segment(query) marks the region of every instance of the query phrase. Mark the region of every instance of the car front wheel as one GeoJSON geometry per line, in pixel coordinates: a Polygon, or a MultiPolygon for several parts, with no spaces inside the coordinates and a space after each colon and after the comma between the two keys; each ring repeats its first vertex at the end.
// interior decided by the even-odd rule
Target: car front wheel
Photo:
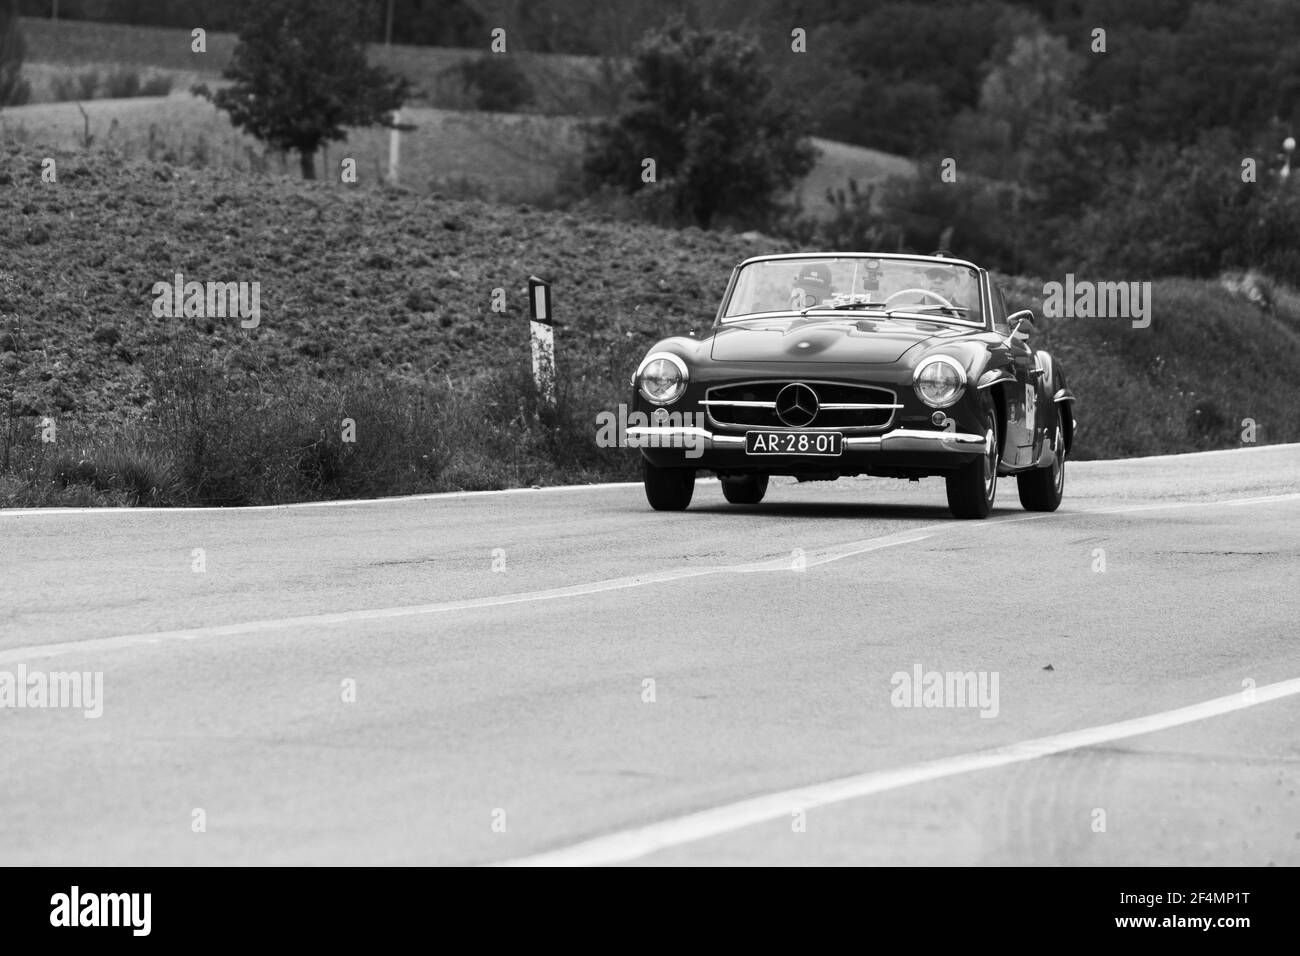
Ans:
{"type": "Polygon", "coordinates": [[[996,496],[998,456],[998,428],[996,415],[991,403],[985,402],[984,417],[987,451],[946,477],[947,500],[953,516],[960,519],[984,519],[990,513],[996,496]]]}
{"type": "Polygon", "coordinates": [[[768,489],[769,479],[768,475],[748,475],[740,477],[722,479],[721,483],[724,496],[728,502],[733,504],[750,505],[761,503],[768,489]]]}
{"type": "Polygon", "coordinates": [[[643,471],[645,492],[648,501],[654,510],[663,511],[681,511],[687,508],[692,498],[695,482],[695,469],[660,468],[643,459],[643,471]]]}

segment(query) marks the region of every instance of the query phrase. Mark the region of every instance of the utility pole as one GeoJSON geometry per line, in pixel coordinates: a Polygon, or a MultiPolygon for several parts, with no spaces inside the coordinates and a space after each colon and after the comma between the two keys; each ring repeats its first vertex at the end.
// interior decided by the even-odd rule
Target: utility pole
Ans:
{"type": "Polygon", "coordinates": [[[385,47],[391,47],[394,10],[394,0],[387,0],[387,7],[385,33],[385,47]]]}

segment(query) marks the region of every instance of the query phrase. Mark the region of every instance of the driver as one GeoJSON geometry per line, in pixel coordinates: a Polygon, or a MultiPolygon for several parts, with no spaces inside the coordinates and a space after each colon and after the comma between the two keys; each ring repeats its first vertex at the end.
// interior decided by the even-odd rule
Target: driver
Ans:
{"type": "Polygon", "coordinates": [[[967,277],[954,268],[934,268],[926,272],[927,287],[942,297],[953,306],[966,308],[972,311],[978,311],[978,302],[968,301],[970,293],[976,288],[967,277]]]}
{"type": "Polygon", "coordinates": [[[810,263],[803,266],[795,279],[791,293],[791,308],[798,310],[823,304],[830,299],[833,293],[830,267],[824,263],[810,263]]]}

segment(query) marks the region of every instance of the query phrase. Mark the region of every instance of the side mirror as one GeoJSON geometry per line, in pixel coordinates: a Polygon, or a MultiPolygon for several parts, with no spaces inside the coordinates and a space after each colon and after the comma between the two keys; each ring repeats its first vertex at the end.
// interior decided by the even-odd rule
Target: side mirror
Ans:
{"type": "Polygon", "coordinates": [[[1036,331],[1033,321],[1033,311],[1025,309],[1015,313],[1008,317],[1008,324],[1012,326],[1012,330],[1008,338],[1009,343],[1012,339],[1023,342],[1028,339],[1030,333],[1036,331]]]}

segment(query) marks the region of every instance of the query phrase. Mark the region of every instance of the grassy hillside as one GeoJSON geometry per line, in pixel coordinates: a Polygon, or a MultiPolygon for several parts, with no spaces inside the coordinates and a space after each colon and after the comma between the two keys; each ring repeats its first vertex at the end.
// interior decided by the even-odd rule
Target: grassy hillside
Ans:
{"type": "MultiPolygon", "coordinates": [[[[468,112],[415,107],[404,110],[403,119],[417,128],[402,135],[399,176],[401,183],[419,190],[505,201],[551,202],[564,187],[563,177],[574,174],[582,146],[577,119],[539,115],[468,112]]],[[[147,97],[67,103],[34,104],[0,111],[0,138],[71,148],[82,144],[88,130],[93,145],[111,148],[124,159],[164,159],[178,165],[255,172],[297,173],[297,157],[280,154],[232,127],[225,115],[205,100],[183,93],[165,97],[147,97]]],[[[390,134],[384,129],[353,130],[346,142],[330,144],[318,160],[318,175],[337,178],[342,157],[355,158],[360,181],[374,183],[386,177],[390,134]]]]}
{"type": "MultiPolygon", "coordinates": [[[[402,184],[455,196],[550,205],[576,190],[582,151],[581,121],[575,117],[493,113],[410,107],[402,117],[417,128],[402,135],[400,177],[402,184]]],[[[180,92],[168,97],[141,97],[119,100],[34,104],[0,111],[0,137],[69,148],[81,145],[88,133],[93,144],[112,147],[124,158],[166,159],[181,165],[219,167],[250,172],[296,170],[296,159],[268,151],[261,143],[233,128],[226,117],[207,101],[180,92]]],[[[805,213],[818,218],[834,212],[825,197],[828,188],[843,188],[851,177],[862,185],[911,172],[912,162],[885,152],[814,138],[820,154],[816,166],[795,191],[805,213]]],[[[346,142],[329,145],[318,165],[321,174],[336,175],[342,156],[356,158],[360,177],[376,182],[386,175],[390,133],[377,128],[352,131],[346,142]]]]}
{"type": "MultiPolygon", "coordinates": [[[[1275,302],[1266,310],[1217,283],[1178,278],[1153,282],[1151,326],[1139,330],[1125,319],[1044,318],[1042,312],[1044,279],[1003,278],[1010,309],[1031,308],[1036,313],[1034,345],[1049,350],[1068,370],[1070,385],[1081,398],[1078,414],[1081,426],[1076,457],[1125,457],[1237,447],[1242,445],[1243,418],[1256,423],[1256,441],[1265,443],[1300,441],[1300,421],[1295,417],[1294,370],[1300,358],[1300,298],[1282,288],[1276,289],[1275,302]]],[[[1099,282],[1122,277],[1098,275],[1099,282]]]]}
{"type": "MultiPolygon", "coordinates": [[[[198,81],[216,85],[238,42],[234,34],[208,33],[206,54],[192,53],[189,32],[175,29],[24,18],[22,22],[29,48],[24,74],[33,87],[33,105],[0,111],[0,137],[67,146],[82,145],[88,126],[74,103],[50,103],[55,79],[70,80],[91,69],[105,75],[122,68],[138,71],[142,77],[160,73],[173,78],[173,97],[84,102],[90,134],[100,144],[111,142],[128,157],[168,158],[183,165],[215,165],[244,170],[282,169],[282,156],[266,158],[264,147],[234,129],[210,103],[182,94],[198,81]]],[[[459,85],[443,74],[457,63],[484,51],[405,46],[371,47],[371,59],[411,79],[419,94],[404,118],[418,128],[403,137],[403,183],[457,196],[553,205],[568,193],[577,174],[581,148],[578,116],[599,114],[609,107],[609,90],[595,58],[514,52],[537,96],[532,113],[516,115],[475,112],[459,85]]],[[[892,154],[828,140],[813,139],[820,153],[817,165],[795,191],[805,213],[815,218],[826,218],[834,211],[825,199],[827,188],[843,188],[851,177],[862,186],[913,170],[911,161],[892,154]]],[[[355,156],[361,169],[376,177],[387,167],[388,133],[363,129],[326,153],[332,170],[339,155],[355,156]]]]}
{"type": "Polygon", "coordinates": [[[812,141],[819,153],[815,167],[796,189],[799,200],[805,212],[817,218],[829,217],[835,211],[826,199],[827,189],[846,189],[850,178],[862,187],[896,176],[909,176],[915,172],[915,163],[903,157],[869,148],[814,137],[812,141]]]}
{"type": "MultiPolygon", "coordinates": [[[[110,69],[118,65],[171,72],[178,76],[177,88],[185,88],[196,78],[214,81],[229,63],[238,40],[233,33],[208,32],[205,53],[192,52],[189,30],[80,21],[21,18],[21,25],[28,44],[27,61],[43,72],[49,67],[110,69]]],[[[598,63],[594,58],[512,51],[535,92],[535,110],[549,114],[585,114],[597,112],[603,98],[598,63]]],[[[461,61],[487,52],[486,38],[482,49],[457,49],[407,46],[397,43],[389,47],[371,45],[370,60],[410,78],[419,98],[428,105],[457,108],[467,105],[457,101],[457,89],[441,75],[461,61]]],[[[40,81],[33,85],[39,95],[47,86],[40,81]]]]}
{"type": "MultiPolygon", "coordinates": [[[[507,206],[272,176],[257,177],[79,152],[9,146],[0,151],[0,406],[6,417],[0,503],[122,501],[229,503],[586,480],[631,475],[629,455],[593,447],[595,413],[623,401],[631,368],[652,341],[710,319],[730,267],[743,256],[789,249],[779,242],[688,230],[677,232],[507,206]],[[261,283],[261,325],[246,330],[233,320],[155,317],[152,287],[178,272],[188,279],[261,283]],[[539,408],[530,388],[525,289],[530,272],[553,279],[563,400],[557,415],[539,408]],[[44,157],[57,160],[58,184],[40,182],[44,157]],[[45,417],[58,424],[57,443],[38,441],[45,417]],[[357,443],[340,443],[342,419],[356,422],[357,443]],[[493,292],[504,289],[505,312],[492,312],[493,292]]],[[[1242,416],[1258,420],[1261,441],[1300,440],[1289,373],[1300,361],[1293,314],[1268,314],[1216,287],[1178,280],[1156,284],[1153,327],[1139,331],[1113,320],[1044,320],[1043,341],[1067,363],[1080,403],[1079,457],[1159,453],[1238,445],[1242,416]]],[[[1042,281],[1017,280],[1016,297],[1032,297],[1042,281]]]]}

